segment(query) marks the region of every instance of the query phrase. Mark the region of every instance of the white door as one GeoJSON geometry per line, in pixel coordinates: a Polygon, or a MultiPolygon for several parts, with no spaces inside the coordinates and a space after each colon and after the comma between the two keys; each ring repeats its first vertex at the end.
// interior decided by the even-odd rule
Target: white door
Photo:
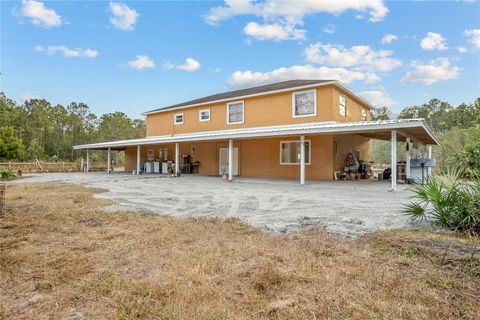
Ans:
{"type": "MultiPolygon", "coordinates": [[[[219,175],[221,175],[224,173],[228,175],[229,168],[228,159],[228,148],[220,148],[219,151],[219,175]]],[[[238,175],[238,148],[233,148],[233,175],[238,175]]]]}

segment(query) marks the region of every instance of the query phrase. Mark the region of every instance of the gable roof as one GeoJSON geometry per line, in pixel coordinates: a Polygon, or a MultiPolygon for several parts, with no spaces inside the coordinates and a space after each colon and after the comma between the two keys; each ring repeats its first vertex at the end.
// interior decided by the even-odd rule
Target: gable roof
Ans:
{"type": "Polygon", "coordinates": [[[244,98],[268,94],[296,89],[306,88],[330,84],[338,86],[352,95],[373,109],[373,106],[362,98],[353,93],[353,92],[335,80],[289,80],[286,81],[243,89],[216,94],[192,100],[181,103],[144,112],[143,115],[166,111],[174,109],[184,108],[202,105],[210,103],[227,101],[228,100],[244,98]]]}

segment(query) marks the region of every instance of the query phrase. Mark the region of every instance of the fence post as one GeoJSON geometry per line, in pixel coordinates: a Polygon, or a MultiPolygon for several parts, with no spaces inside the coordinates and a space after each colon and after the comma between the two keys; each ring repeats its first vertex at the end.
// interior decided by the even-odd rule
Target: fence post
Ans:
{"type": "Polygon", "coordinates": [[[0,213],[3,214],[5,213],[6,205],[6,183],[0,183],[0,213]]]}

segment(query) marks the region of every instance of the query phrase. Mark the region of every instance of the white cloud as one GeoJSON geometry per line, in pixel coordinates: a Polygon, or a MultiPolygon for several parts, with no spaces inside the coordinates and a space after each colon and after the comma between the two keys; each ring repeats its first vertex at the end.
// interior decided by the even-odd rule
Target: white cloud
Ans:
{"type": "Polygon", "coordinates": [[[399,59],[392,58],[393,51],[384,50],[376,51],[370,47],[364,45],[354,46],[347,48],[341,45],[337,45],[316,43],[309,45],[304,51],[305,60],[312,63],[325,64],[341,67],[353,67],[359,70],[365,70],[385,72],[396,68],[402,65],[399,59]]]}
{"type": "Polygon", "coordinates": [[[398,101],[397,101],[388,95],[385,91],[381,90],[373,90],[371,91],[367,91],[359,92],[358,94],[365,99],[375,106],[377,107],[381,107],[385,106],[390,107],[390,106],[398,104],[398,101]]]}
{"type": "Polygon", "coordinates": [[[469,30],[465,30],[464,35],[468,38],[468,42],[475,46],[476,48],[480,48],[480,29],[471,29],[469,30]]]}
{"type": "Polygon", "coordinates": [[[323,29],[322,28],[323,32],[330,34],[334,34],[336,31],[335,25],[334,25],[330,23],[331,24],[327,24],[323,29]]]}
{"type": "Polygon", "coordinates": [[[467,48],[465,47],[458,47],[457,50],[458,48],[458,52],[462,53],[466,53],[467,52],[467,48]]]}
{"type": "Polygon", "coordinates": [[[79,48],[71,49],[61,45],[44,47],[39,45],[38,45],[34,47],[34,50],[38,52],[44,52],[50,55],[54,55],[58,52],[62,53],[65,57],[72,58],[93,58],[97,56],[98,55],[98,51],[90,49],[81,49],[79,48]]]}
{"type": "Polygon", "coordinates": [[[113,16],[110,18],[110,22],[118,29],[126,31],[130,31],[134,30],[135,25],[139,16],[139,14],[133,9],[124,4],[110,2],[110,11],[113,16]]]}
{"type": "Polygon", "coordinates": [[[398,37],[396,35],[390,34],[385,34],[381,41],[382,44],[390,44],[394,41],[398,40],[398,37]]]}
{"type": "Polygon", "coordinates": [[[263,18],[263,24],[250,25],[250,28],[255,27],[255,32],[259,32],[263,35],[266,33],[271,34],[273,30],[264,30],[270,26],[275,26],[275,34],[283,33],[282,29],[290,29],[290,36],[281,38],[277,37],[264,37],[264,39],[278,40],[287,40],[305,37],[305,30],[295,28],[298,25],[303,25],[303,19],[308,15],[324,12],[338,15],[347,10],[355,10],[365,13],[369,13],[371,21],[381,21],[389,11],[382,0],[366,0],[362,1],[348,0],[297,1],[293,0],[286,0],[282,1],[274,0],[255,1],[251,0],[226,0],[224,5],[211,8],[204,18],[207,23],[214,25],[236,16],[245,15],[251,15],[263,18]],[[258,31],[259,27],[263,27],[263,30],[258,31]]]}
{"type": "Polygon", "coordinates": [[[401,83],[417,83],[426,85],[430,85],[434,83],[458,78],[461,68],[454,66],[452,66],[450,60],[447,58],[438,58],[433,60],[426,64],[422,64],[417,61],[412,63],[413,69],[412,71],[407,72],[405,76],[401,79],[401,83]]]}
{"type": "Polygon", "coordinates": [[[423,50],[440,50],[438,51],[449,49],[446,45],[446,41],[444,37],[441,34],[432,32],[428,32],[426,37],[422,39],[420,45],[423,50]]]}
{"type": "Polygon", "coordinates": [[[282,1],[272,0],[259,1],[243,0],[226,0],[225,5],[211,8],[205,19],[209,24],[216,24],[224,20],[240,15],[253,15],[260,16],[266,19],[270,19],[280,18],[286,21],[301,21],[307,15],[325,12],[337,15],[348,10],[353,10],[370,13],[370,21],[381,21],[389,11],[382,0],[366,0],[362,1],[346,0],[299,1],[289,0],[282,1]]]}
{"type": "Polygon", "coordinates": [[[42,26],[48,28],[62,25],[61,16],[56,13],[55,10],[46,8],[43,3],[39,1],[29,0],[23,0],[21,9],[17,14],[24,17],[30,18],[33,24],[42,26]]]}
{"type": "Polygon", "coordinates": [[[377,76],[373,74],[356,71],[352,71],[344,68],[331,68],[323,66],[319,67],[316,67],[312,65],[298,65],[294,66],[278,68],[267,72],[239,71],[234,72],[229,78],[228,83],[230,87],[244,87],[252,85],[256,85],[276,82],[294,79],[318,79],[339,80],[345,83],[349,83],[353,81],[365,81],[369,83],[372,83],[379,80],[377,76]]]}
{"type": "Polygon", "coordinates": [[[21,103],[26,102],[33,99],[37,99],[38,97],[30,93],[25,93],[20,96],[21,103]]]}
{"type": "Polygon", "coordinates": [[[255,22],[250,22],[245,25],[244,29],[244,33],[250,36],[259,40],[272,40],[276,41],[287,40],[304,40],[305,36],[306,30],[300,29],[295,29],[295,24],[291,24],[287,25],[277,23],[269,24],[265,24],[261,25],[255,22]]]}
{"type": "Polygon", "coordinates": [[[177,65],[169,62],[165,63],[165,67],[168,69],[176,69],[183,70],[188,72],[192,72],[198,70],[200,67],[200,62],[190,57],[186,59],[184,64],[177,65]]]}
{"type": "Polygon", "coordinates": [[[154,61],[150,59],[147,55],[137,55],[135,59],[127,62],[128,67],[135,69],[141,70],[144,69],[152,68],[156,67],[154,61]]]}

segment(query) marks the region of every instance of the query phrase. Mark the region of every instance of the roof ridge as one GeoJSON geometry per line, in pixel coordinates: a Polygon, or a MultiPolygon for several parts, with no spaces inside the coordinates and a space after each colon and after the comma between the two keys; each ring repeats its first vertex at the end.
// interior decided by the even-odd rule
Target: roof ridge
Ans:
{"type": "Polygon", "coordinates": [[[218,100],[235,99],[233,98],[244,96],[258,94],[265,94],[279,90],[287,90],[291,88],[320,84],[337,82],[337,80],[306,79],[292,79],[273,83],[239,89],[209,95],[199,98],[151,110],[143,113],[144,114],[159,112],[165,110],[199,104],[212,102],[218,100]]]}

